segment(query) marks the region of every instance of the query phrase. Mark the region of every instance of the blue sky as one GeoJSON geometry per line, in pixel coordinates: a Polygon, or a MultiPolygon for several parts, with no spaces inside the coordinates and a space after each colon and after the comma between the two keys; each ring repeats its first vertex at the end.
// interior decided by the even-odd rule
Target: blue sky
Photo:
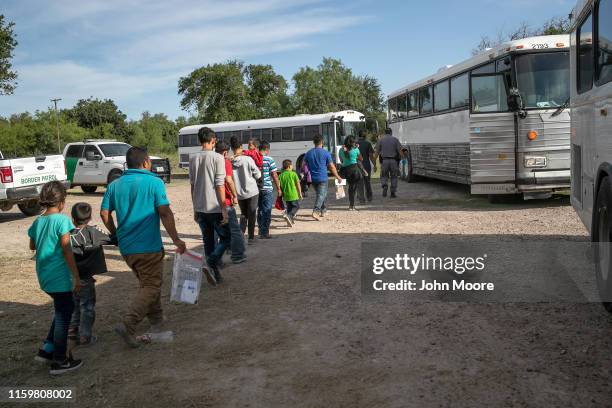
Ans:
{"type": "Polygon", "coordinates": [[[19,75],[19,85],[13,96],[0,96],[0,116],[48,108],[52,97],[61,97],[60,107],[71,107],[78,99],[90,97],[112,98],[130,118],[137,119],[143,111],[162,112],[173,118],[186,113],[180,110],[177,80],[199,66],[234,58],[250,63],[270,64],[288,80],[301,66],[316,66],[324,56],[339,58],[357,74],[368,74],[378,78],[385,94],[432,73],[442,66],[466,59],[482,35],[496,36],[499,31],[509,31],[524,21],[533,26],[538,26],[551,17],[568,15],[575,2],[571,0],[512,0],[424,1],[358,0],[341,2],[328,0],[199,0],[87,0],[2,0],[1,13],[15,23],[19,43],[13,63],[19,75]]]}

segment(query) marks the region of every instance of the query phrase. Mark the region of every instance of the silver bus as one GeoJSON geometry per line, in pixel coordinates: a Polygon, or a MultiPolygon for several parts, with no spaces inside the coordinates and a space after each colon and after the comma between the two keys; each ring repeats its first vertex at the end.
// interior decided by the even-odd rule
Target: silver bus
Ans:
{"type": "Polygon", "coordinates": [[[471,185],[471,194],[485,194],[497,199],[500,195],[521,194],[525,199],[550,197],[554,191],[570,188],[569,109],[569,35],[534,37],[508,42],[483,52],[459,64],[442,68],[434,74],[390,94],[388,102],[390,128],[408,150],[408,182],[421,176],[471,185]]]}
{"type": "Polygon", "coordinates": [[[579,1],[574,12],[574,23],[571,36],[571,100],[572,116],[571,120],[572,184],[571,203],[591,235],[591,240],[597,243],[594,247],[595,253],[597,284],[605,306],[612,314],[612,265],[610,245],[612,230],[612,57],[612,0],[579,1]]]}

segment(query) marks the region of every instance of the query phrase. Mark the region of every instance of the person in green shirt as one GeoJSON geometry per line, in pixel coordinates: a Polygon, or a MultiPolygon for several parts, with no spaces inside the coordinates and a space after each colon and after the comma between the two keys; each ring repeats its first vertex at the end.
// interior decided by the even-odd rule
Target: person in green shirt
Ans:
{"type": "Polygon", "coordinates": [[[298,175],[293,169],[292,161],[287,159],[283,161],[283,171],[279,177],[279,183],[281,188],[282,196],[285,202],[286,210],[284,217],[289,227],[295,225],[295,218],[299,209],[299,204],[302,197],[302,193],[298,175]]]}

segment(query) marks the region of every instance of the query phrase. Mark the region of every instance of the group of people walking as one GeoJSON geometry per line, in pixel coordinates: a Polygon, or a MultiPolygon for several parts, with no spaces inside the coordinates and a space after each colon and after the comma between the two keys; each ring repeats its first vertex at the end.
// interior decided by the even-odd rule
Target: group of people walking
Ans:
{"type": "MultiPolygon", "coordinates": [[[[148,341],[146,336],[136,336],[137,326],[147,318],[153,332],[160,331],[164,323],[161,295],[164,252],[160,228],[161,223],[180,255],[186,251],[186,245],[180,238],[163,182],[151,172],[151,161],[145,149],[133,146],[126,154],[127,169],[121,177],[109,185],[101,204],[100,215],[108,234],[88,225],[92,217],[92,208],[86,203],[76,203],[71,211],[72,219],[63,214],[67,191],[59,181],[46,183],[41,190],[40,202],[46,211],[34,221],[28,232],[30,249],[36,251],[36,270],[40,286],[54,301],[54,318],[46,338],[34,359],[51,365],[50,374],[60,374],[79,368],[83,362],[73,357],[72,349],[77,345],[85,346],[95,342],[93,327],[95,319],[95,275],[107,272],[102,245],[117,245],[123,258],[138,280],[139,286],[130,306],[115,331],[128,346],[135,348],[148,341]]],[[[391,198],[396,196],[400,143],[389,133],[379,140],[375,148],[362,136],[356,141],[349,135],[339,152],[340,170],[336,169],[331,154],[323,148],[323,139],[319,134],[313,138],[314,147],[306,153],[298,176],[291,160],[284,160],[280,174],[273,158],[269,156],[270,143],[251,140],[245,150],[237,137],[232,137],[228,143],[218,141],[212,128],[202,127],[197,134],[203,150],[190,157],[189,172],[194,219],[201,229],[205,259],[202,271],[210,285],[222,284],[223,255],[229,250],[232,262],[237,265],[246,261],[246,244],[255,244],[255,227],[261,240],[269,240],[272,209],[275,204],[286,207],[283,216],[289,227],[294,225],[303,195],[302,186],[308,184],[314,189],[315,195],[312,217],[319,220],[327,214],[328,171],[337,181],[348,180],[349,209],[354,210],[356,194],[362,204],[372,200],[371,172],[376,170],[376,154],[382,161],[382,179],[383,196],[387,195],[388,183],[391,179],[391,198]],[[236,204],[240,209],[240,219],[235,208],[236,204]]]]}

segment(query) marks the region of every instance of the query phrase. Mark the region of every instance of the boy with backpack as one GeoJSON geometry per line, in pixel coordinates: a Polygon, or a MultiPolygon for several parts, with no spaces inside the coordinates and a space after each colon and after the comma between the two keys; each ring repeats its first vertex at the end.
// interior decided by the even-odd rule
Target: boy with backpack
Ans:
{"type": "Polygon", "coordinates": [[[81,289],[79,293],[73,295],[74,309],[69,329],[69,339],[79,345],[89,345],[95,342],[95,338],[92,333],[93,326],[95,319],[95,310],[96,296],[94,275],[108,272],[104,254],[103,245],[116,245],[116,239],[88,224],[91,220],[92,207],[87,203],[81,202],[76,204],[72,207],[71,214],[73,223],[76,227],[70,232],[70,240],[79,275],[81,289]]]}

